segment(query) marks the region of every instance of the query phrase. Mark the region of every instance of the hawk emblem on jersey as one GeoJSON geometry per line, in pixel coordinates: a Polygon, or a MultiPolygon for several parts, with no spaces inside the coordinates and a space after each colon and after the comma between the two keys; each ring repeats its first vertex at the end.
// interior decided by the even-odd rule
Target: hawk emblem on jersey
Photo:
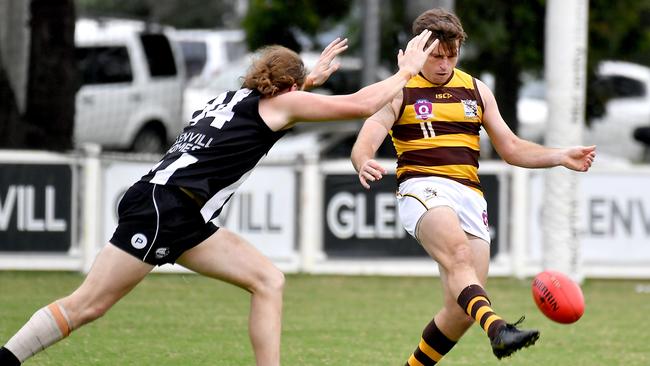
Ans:
{"type": "Polygon", "coordinates": [[[433,116],[433,103],[426,99],[419,99],[413,104],[416,115],[416,118],[423,120],[427,120],[433,116]]]}
{"type": "Polygon", "coordinates": [[[473,118],[478,117],[478,105],[476,100],[461,100],[462,104],[463,104],[464,112],[466,118],[473,118]]]}
{"type": "Polygon", "coordinates": [[[431,187],[426,187],[424,190],[424,199],[425,201],[430,199],[433,197],[437,197],[437,192],[435,188],[431,187]]]}

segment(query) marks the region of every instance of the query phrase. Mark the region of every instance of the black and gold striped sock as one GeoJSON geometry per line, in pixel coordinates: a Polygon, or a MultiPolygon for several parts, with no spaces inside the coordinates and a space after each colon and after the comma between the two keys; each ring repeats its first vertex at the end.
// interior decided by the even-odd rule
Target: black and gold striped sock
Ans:
{"type": "Polygon", "coordinates": [[[485,330],[489,338],[492,339],[500,328],[506,324],[504,320],[494,312],[490,305],[491,304],[486,292],[480,285],[473,284],[468,286],[462,290],[458,297],[457,302],[465,312],[479,323],[481,327],[485,330]]]}
{"type": "Polygon", "coordinates": [[[405,366],[431,366],[437,363],[453,348],[456,343],[445,336],[437,327],[433,319],[425,328],[422,334],[422,337],[418,346],[409,358],[405,366]]]}

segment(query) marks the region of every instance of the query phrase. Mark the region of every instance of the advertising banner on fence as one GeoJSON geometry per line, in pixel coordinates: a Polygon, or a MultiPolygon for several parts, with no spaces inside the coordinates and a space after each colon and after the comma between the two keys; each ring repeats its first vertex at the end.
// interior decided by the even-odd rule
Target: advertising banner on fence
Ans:
{"type": "Polygon", "coordinates": [[[73,202],[72,192],[73,180],[72,168],[68,165],[46,164],[0,164],[0,252],[67,252],[72,244],[73,236],[72,212],[73,202]]]}
{"type": "MultiPolygon", "coordinates": [[[[296,173],[292,167],[278,166],[259,166],[242,185],[228,202],[218,219],[218,224],[241,235],[263,253],[273,259],[295,257],[297,208],[296,197],[296,173]]],[[[112,162],[104,168],[104,214],[103,235],[106,241],[110,238],[117,224],[117,206],[124,192],[153,166],[154,163],[112,162]]]]}
{"type": "Polygon", "coordinates": [[[293,167],[283,166],[260,166],[253,171],[251,175],[241,186],[227,204],[216,222],[241,235],[264,254],[272,259],[295,259],[297,247],[296,242],[297,202],[298,190],[296,182],[296,173],[293,167]]]}
{"type": "MultiPolygon", "coordinates": [[[[592,172],[580,175],[580,184],[578,200],[580,223],[581,256],[586,263],[631,264],[650,263],[650,196],[647,191],[650,186],[650,175],[623,173],[617,174],[592,172]]],[[[534,260],[541,260],[543,241],[541,226],[544,174],[531,175],[531,199],[530,234],[530,257],[534,260]]]]}
{"type": "MultiPolygon", "coordinates": [[[[417,241],[405,232],[399,220],[395,192],[396,186],[395,175],[385,175],[383,179],[373,183],[369,191],[360,186],[357,175],[343,174],[333,174],[325,176],[324,229],[323,251],[330,257],[421,257],[428,256],[417,241]]],[[[501,207],[499,207],[500,189],[499,176],[494,174],[480,175],[481,182],[488,204],[488,210],[492,243],[491,256],[497,255],[499,249],[499,221],[501,207]]]]}

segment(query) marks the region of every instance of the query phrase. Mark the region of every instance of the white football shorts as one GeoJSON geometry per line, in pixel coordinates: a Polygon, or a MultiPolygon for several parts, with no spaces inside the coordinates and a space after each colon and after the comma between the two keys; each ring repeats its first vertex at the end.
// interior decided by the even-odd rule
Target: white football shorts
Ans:
{"type": "Polygon", "coordinates": [[[399,217],[406,231],[416,239],[416,231],[421,218],[427,210],[440,206],[447,206],[453,209],[458,215],[461,227],[465,232],[480,238],[490,244],[490,237],[487,212],[487,203],[483,196],[465,185],[449,179],[440,177],[417,177],[408,179],[400,184],[397,195],[399,217]]]}

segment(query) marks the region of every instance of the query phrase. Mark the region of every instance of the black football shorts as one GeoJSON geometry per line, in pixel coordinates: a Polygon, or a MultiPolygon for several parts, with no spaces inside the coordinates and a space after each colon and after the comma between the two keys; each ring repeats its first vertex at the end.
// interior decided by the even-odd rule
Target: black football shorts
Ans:
{"type": "Polygon", "coordinates": [[[118,225],[110,241],[114,245],[147,263],[154,265],[161,265],[167,263],[174,263],[181,254],[199,244],[217,231],[218,227],[211,222],[206,223],[200,213],[200,207],[198,203],[178,187],[159,185],[143,182],[137,182],[126,191],[118,206],[118,225]]]}

